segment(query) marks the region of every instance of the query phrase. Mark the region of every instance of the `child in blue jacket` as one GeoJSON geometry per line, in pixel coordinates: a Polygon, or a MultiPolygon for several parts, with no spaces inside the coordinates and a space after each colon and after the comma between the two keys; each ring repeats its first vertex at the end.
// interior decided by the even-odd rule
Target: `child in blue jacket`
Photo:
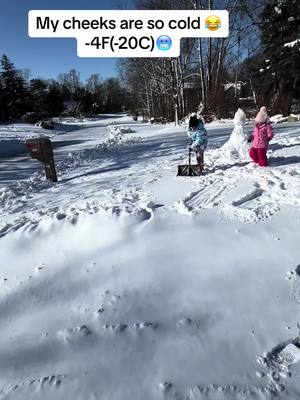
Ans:
{"type": "Polygon", "coordinates": [[[192,151],[195,151],[196,155],[197,163],[199,167],[199,172],[202,173],[204,166],[204,150],[206,149],[208,141],[207,132],[201,119],[198,119],[196,114],[192,114],[189,120],[189,124],[187,130],[187,134],[191,139],[192,142],[190,147],[192,151]]]}

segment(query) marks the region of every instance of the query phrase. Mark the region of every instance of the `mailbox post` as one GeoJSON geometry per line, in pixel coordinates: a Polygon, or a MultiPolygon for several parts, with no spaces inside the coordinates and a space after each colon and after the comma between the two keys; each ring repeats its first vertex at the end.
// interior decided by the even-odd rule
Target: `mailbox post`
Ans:
{"type": "Polygon", "coordinates": [[[46,178],[52,180],[53,182],[57,182],[57,177],[54,160],[52,143],[49,139],[45,138],[39,138],[35,139],[30,139],[26,141],[26,145],[30,153],[32,159],[36,159],[44,164],[45,170],[46,178]]]}

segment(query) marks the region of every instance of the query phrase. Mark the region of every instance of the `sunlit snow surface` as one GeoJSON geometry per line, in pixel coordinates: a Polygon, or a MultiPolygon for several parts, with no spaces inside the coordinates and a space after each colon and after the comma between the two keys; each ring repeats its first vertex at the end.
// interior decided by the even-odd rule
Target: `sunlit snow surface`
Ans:
{"type": "MultiPolygon", "coordinates": [[[[124,114],[83,121],[61,121],[52,136],[60,182],[52,184],[45,181],[41,165],[24,154],[0,160],[0,252],[1,258],[0,287],[0,313],[2,332],[0,343],[0,399],[108,399],[112,400],[151,399],[266,399],[276,394],[279,399],[295,399],[300,395],[299,384],[300,365],[296,363],[287,368],[278,361],[278,354],[288,343],[297,343],[299,332],[300,282],[299,273],[300,123],[275,125],[275,137],[269,148],[270,167],[264,169],[252,166],[246,154],[222,151],[234,127],[230,121],[208,125],[209,147],[205,155],[206,173],[199,178],[176,178],[177,165],[187,161],[188,140],[184,128],[135,122],[124,114]]],[[[249,123],[244,126],[250,133],[253,126],[249,123]]]]}

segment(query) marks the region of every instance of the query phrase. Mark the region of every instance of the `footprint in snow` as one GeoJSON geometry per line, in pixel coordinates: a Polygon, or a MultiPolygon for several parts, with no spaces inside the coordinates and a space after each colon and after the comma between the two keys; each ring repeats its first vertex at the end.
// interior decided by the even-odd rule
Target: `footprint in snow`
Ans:
{"type": "Polygon", "coordinates": [[[58,221],[62,220],[66,218],[66,214],[62,213],[60,213],[60,212],[56,214],[56,218],[58,221]]]}
{"type": "Polygon", "coordinates": [[[126,324],[117,324],[113,325],[109,324],[105,324],[104,327],[104,329],[110,330],[116,332],[121,332],[125,331],[128,327],[128,325],[126,324]]]}
{"type": "Polygon", "coordinates": [[[70,341],[85,337],[86,337],[92,334],[92,333],[91,329],[87,326],[85,325],[83,325],[78,327],[65,329],[61,331],[58,332],[58,336],[64,340],[66,342],[70,342],[70,341]]]}
{"type": "Polygon", "coordinates": [[[103,327],[104,329],[109,330],[115,332],[123,332],[126,330],[143,331],[141,330],[149,329],[156,330],[158,327],[158,323],[154,322],[150,322],[144,321],[145,322],[135,323],[133,325],[121,324],[105,324],[103,327]]]}
{"type": "Polygon", "coordinates": [[[192,319],[188,318],[183,318],[176,324],[180,327],[184,327],[193,325],[192,324],[192,319]]]}
{"type": "Polygon", "coordinates": [[[262,355],[257,355],[256,359],[258,363],[268,371],[267,377],[268,379],[268,384],[267,388],[273,393],[281,392],[285,389],[284,385],[280,382],[283,377],[285,379],[291,377],[290,368],[295,364],[300,362],[300,342],[299,337],[285,342],[280,344],[276,346],[269,352],[262,355]]]}
{"type": "Polygon", "coordinates": [[[103,299],[103,303],[100,308],[102,308],[106,305],[112,306],[119,302],[121,298],[121,297],[119,294],[115,293],[116,294],[111,294],[109,290],[107,290],[101,295],[103,299]]]}
{"type": "Polygon", "coordinates": [[[158,208],[164,207],[164,204],[155,203],[151,201],[147,204],[147,206],[148,208],[154,210],[158,208]]]}
{"type": "Polygon", "coordinates": [[[188,396],[185,398],[194,399],[211,398],[212,395],[214,398],[223,399],[224,394],[229,395],[225,398],[232,399],[253,398],[256,391],[257,392],[263,392],[270,393],[269,391],[257,387],[241,388],[231,384],[227,385],[221,385],[212,383],[207,386],[197,385],[191,388],[190,388],[188,396]],[[222,394],[222,397],[218,397],[222,394]]]}
{"type": "Polygon", "coordinates": [[[28,398],[28,391],[30,390],[34,391],[45,390],[49,388],[59,388],[64,381],[69,378],[65,375],[50,375],[39,378],[31,380],[27,380],[20,382],[16,384],[12,384],[5,387],[2,387],[0,392],[5,398],[12,392],[24,392],[26,389],[27,395],[25,395],[21,398],[28,398]]]}
{"type": "Polygon", "coordinates": [[[161,382],[157,385],[157,389],[163,393],[164,393],[168,391],[172,388],[173,384],[170,382],[161,382]]]}
{"type": "Polygon", "coordinates": [[[209,317],[207,316],[203,316],[203,319],[199,320],[192,319],[187,317],[185,317],[181,319],[177,322],[177,327],[180,328],[197,328],[195,329],[203,328],[209,320],[209,317]]]}
{"type": "Polygon", "coordinates": [[[291,281],[292,283],[292,296],[294,300],[298,303],[300,303],[300,264],[298,264],[295,270],[289,271],[288,271],[286,275],[286,279],[291,281]]]}
{"type": "Polygon", "coordinates": [[[35,268],[35,272],[38,273],[42,270],[43,270],[44,266],[38,266],[40,267],[35,268]]]}
{"type": "Polygon", "coordinates": [[[145,322],[137,323],[133,324],[133,328],[137,330],[142,330],[146,328],[151,328],[155,330],[158,328],[158,323],[154,322],[150,322],[144,321],[145,322]]]}

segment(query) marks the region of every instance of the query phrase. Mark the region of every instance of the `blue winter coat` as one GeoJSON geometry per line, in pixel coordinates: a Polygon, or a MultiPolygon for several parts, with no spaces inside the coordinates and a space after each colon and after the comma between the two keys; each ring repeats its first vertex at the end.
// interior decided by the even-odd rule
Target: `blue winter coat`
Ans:
{"type": "Polygon", "coordinates": [[[204,150],[207,146],[208,140],[207,136],[207,132],[202,122],[199,122],[198,128],[192,129],[188,127],[187,130],[187,135],[191,138],[192,142],[191,147],[194,150],[204,150]]]}

